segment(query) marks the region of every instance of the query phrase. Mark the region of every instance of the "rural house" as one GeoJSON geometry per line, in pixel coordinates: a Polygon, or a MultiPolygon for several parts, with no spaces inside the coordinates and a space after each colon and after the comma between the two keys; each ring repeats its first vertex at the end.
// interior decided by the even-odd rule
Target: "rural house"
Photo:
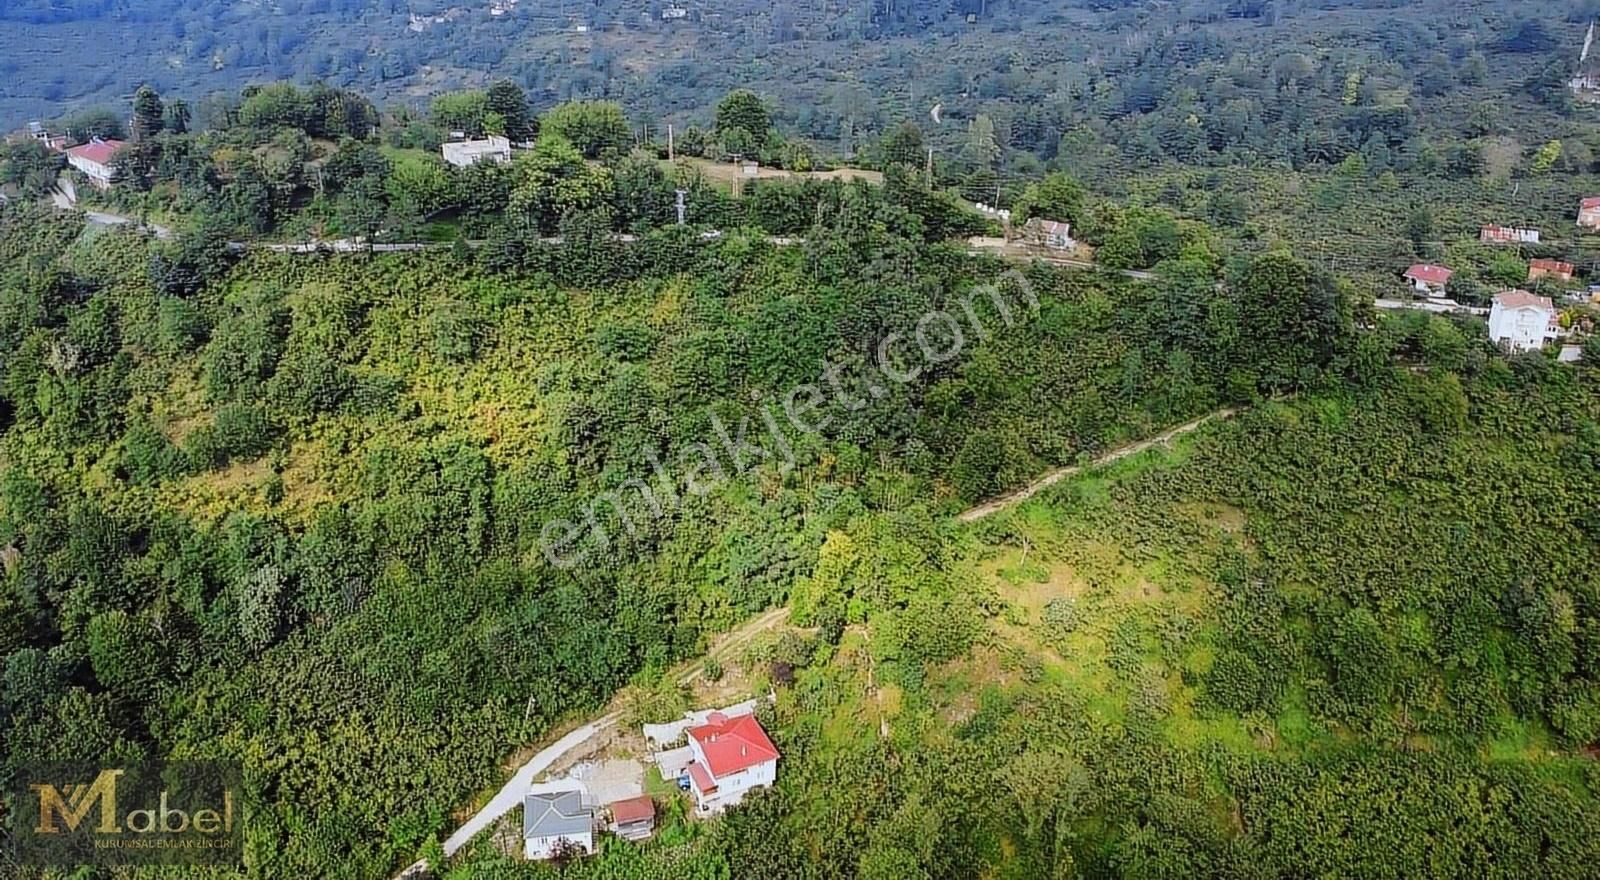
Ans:
{"type": "Polygon", "coordinates": [[[1533,229],[1492,225],[1482,227],[1480,231],[1480,242],[1488,244],[1535,244],[1540,242],[1540,231],[1533,229]]]}
{"type": "Polygon", "coordinates": [[[1541,278],[1549,277],[1564,282],[1571,282],[1574,271],[1574,266],[1566,262],[1548,259],[1536,259],[1531,261],[1528,279],[1531,282],[1541,278]]]}
{"type": "Polygon", "coordinates": [[[509,139],[498,136],[491,136],[481,140],[466,140],[442,144],[441,151],[444,159],[447,163],[459,167],[466,167],[484,161],[506,163],[511,160],[512,152],[509,139]]]}
{"type": "Polygon", "coordinates": [[[1600,197],[1590,197],[1582,200],[1577,217],[1577,225],[1582,228],[1592,230],[1600,230],[1600,197]]]}
{"type": "Polygon", "coordinates": [[[122,141],[94,138],[90,143],[68,149],[66,153],[69,164],[89,178],[92,184],[101,189],[108,189],[112,184],[115,172],[113,165],[114,157],[124,145],[122,141]]]}
{"type": "Polygon", "coordinates": [[[775,782],[778,751],[753,715],[742,715],[731,719],[719,712],[710,714],[706,724],[688,729],[689,746],[693,759],[688,768],[690,786],[699,814],[710,815],[738,804],[749,791],[770,786],[775,782]]]}
{"type": "Polygon", "coordinates": [[[611,815],[611,831],[619,837],[633,841],[648,839],[654,833],[655,817],[654,802],[650,796],[645,795],[614,802],[608,808],[611,815]]]}
{"type": "Polygon", "coordinates": [[[1070,223],[1044,219],[1035,217],[1028,220],[1023,229],[1024,238],[1028,243],[1042,246],[1055,250],[1071,250],[1076,243],[1070,234],[1070,223]]]}
{"type": "Polygon", "coordinates": [[[1490,339],[1514,352],[1537,350],[1556,337],[1558,333],[1557,314],[1550,299],[1521,290],[1510,290],[1494,296],[1489,321],[1490,339]]]}
{"type": "Polygon", "coordinates": [[[1426,294],[1440,294],[1444,292],[1453,271],[1445,267],[1431,264],[1417,264],[1412,266],[1404,273],[1404,277],[1415,291],[1426,294]]]}
{"type": "Polygon", "coordinates": [[[592,808],[584,804],[582,792],[575,790],[561,791],[531,792],[525,797],[523,830],[526,857],[531,860],[548,859],[564,851],[580,851],[585,855],[594,853],[594,813],[592,808]]]}

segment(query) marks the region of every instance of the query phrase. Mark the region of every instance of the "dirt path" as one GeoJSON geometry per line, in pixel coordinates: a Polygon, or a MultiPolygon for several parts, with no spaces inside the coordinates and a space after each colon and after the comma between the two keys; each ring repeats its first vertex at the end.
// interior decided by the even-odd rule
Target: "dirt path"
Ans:
{"type": "Polygon", "coordinates": [[[1214,420],[1229,418],[1238,412],[1236,408],[1224,408],[1150,438],[1109,451],[1088,464],[1063,467],[1052,471],[1020,490],[984,503],[960,514],[957,519],[961,522],[974,522],[1024,502],[1043,490],[1088,468],[1105,465],[1160,445],[1165,445],[1177,437],[1189,433],[1214,420]]]}

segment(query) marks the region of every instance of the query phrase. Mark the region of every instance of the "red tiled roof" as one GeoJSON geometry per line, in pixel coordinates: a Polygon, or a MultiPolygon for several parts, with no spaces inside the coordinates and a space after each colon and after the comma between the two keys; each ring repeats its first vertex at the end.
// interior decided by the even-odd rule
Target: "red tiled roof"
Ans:
{"type": "Polygon", "coordinates": [[[653,800],[647,795],[615,802],[608,805],[614,822],[620,824],[649,820],[653,819],[655,814],[653,800]]]}
{"type": "Polygon", "coordinates": [[[1409,268],[1403,277],[1433,284],[1446,284],[1454,272],[1442,266],[1427,264],[1416,264],[1409,268]]]}
{"type": "Polygon", "coordinates": [[[1505,308],[1512,309],[1531,307],[1547,310],[1554,309],[1549,298],[1535,295],[1527,291],[1521,290],[1510,290],[1494,296],[1494,302],[1505,308]]]}
{"type": "Polygon", "coordinates": [[[716,790],[717,786],[707,769],[700,762],[696,761],[689,764],[688,771],[695,788],[702,793],[708,793],[716,790]]]}
{"type": "Polygon", "coordinates": [[[753,716],[743,715],[730,719],[714,712],[706,725],[689,729],[688,733],[700,746],[713,777],[722,777],[780,757],[776,748],[753,716]]]}
{"type": "Polygon", "coordinates": [[[1538,271],[1564,275],[1572,275],[1575,266],[1566,262],[1548,259],[1533,259],[1530,264],[1530,271],[1538,271]]]}
{"type": "Polygon", "coordinates": [[[90,143],[71,148],[66,151],[68,155],[81,158],[104,165],[110,164],[112,158],[124,145],[123,141],[113,140],[98,140],[90,143]]]}
{"type": "Polygon", "coordinates": [[[1588,198],[1584,198],[1581,203],[1581,209],[1585,209],[1600,208],[1600,197],[1590,197],[1588,198]]]}

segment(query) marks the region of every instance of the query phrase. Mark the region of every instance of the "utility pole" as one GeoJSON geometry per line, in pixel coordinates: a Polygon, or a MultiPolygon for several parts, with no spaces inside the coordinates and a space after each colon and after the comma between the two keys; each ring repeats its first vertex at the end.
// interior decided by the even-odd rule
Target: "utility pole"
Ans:
{"type": "Polygon", "coordinates": [[[927,152],[926,179],[928,189],[932,190],[934,185],[933,149],[930,147],[927,152]]]}
{"type": "Polygon", "coordinates": [[[675,161],[674,148],[674,130],[672,124],[668,123],[668,155],[669,162],[675,161]]]}
{"type": "Polygon", "coordinates": [[[685,199],[688,191],[679,188],[676,192],[676,201],[675,205],[677,217],[677,226],[684,226],[686,222],[686,204],[685,199]]]}

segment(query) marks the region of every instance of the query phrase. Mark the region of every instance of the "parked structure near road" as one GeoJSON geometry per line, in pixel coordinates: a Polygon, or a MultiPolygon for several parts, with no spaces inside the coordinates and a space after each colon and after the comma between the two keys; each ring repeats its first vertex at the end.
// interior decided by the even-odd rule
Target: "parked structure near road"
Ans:
{"type": "Polygon", "coordinates": [[[1577,225],[1582,228],[1593,230],[1600,230],[1600,197],[1590,197],[1582,200],[1577,217],[1577,225]]]}
{"type": "Polygon", "coordinates": [[[505,163],[510,162],[512,155],[511,144],[508,138],[490,135],[487,139],[450,142],[442,145],[441,150],[444,160],[454,166],[465,167],[486,161],[505,163]]]}
{"type": "Polygon", "coordinates": [[[713,713],[706,724],[688,730],[689,746],[693,759],[688,768],[691,792],[695,798],[697,814],[713,815],[741,802],[749,791],[771,786],[775,782],[778,751],[753,714],[730,718],[720,713],[713,713]]]}
{"type": "Polygon", "coordinates": [[[1480,231],[1480,241],[1489,244],[1535,244],[1540,242],[1540,232],[1535,229],[1492,225],[1482,227],[1480,231]]]}
{"type": "Polygon", "coordinates": [[[1528,279],[1531,282],[1541,278],[1549,277],[1564,282],[1571,282],[1575,268],[1571,263],[1548,259],[1536,259],[1531,261],[1528,279]]]}
{"type": "Polygon", "coordinates": [[[71,166],[84,174],[97,188],[108,189],[112,184],[115,172],[113,166],[114,157],[124,145],[123,141],[94,138],[90,143],[65,150],[68,162],[71,166]]]}
{"type": "Polygon", "coordinates": [[[1023,238],[1029,243],[1057,250],[1071,250],[1077,244],[1070,234],[1070,223],[1034,217],[1029,219],[1023,228],[1023,238]]]}
{"type": "Polygon", "coordinates": [[[1489,319],[1490,339],[1514,352],[1537,350],[1558,336],[1557,314],[1550,299],[1521,290],[1510,290],[1494,296],[1489,319]]]}
{"type": "Polygon", "coordinates": [[[1438,294],[1444,292],[1453,271],[1445,267],[1431,264],[1417,264],[1410,267],[1403,276],[1415,291],[1427,294],[1438,294]]]}
{"type": "Polygon", "coordinates": [[[549,859],[564,852],[579,851],[586,855],[594,853],[594,810],[584,803],[583,793],[578,790],[532,791],[524,799],[524,818],[523,829],[526,857],[531,860],[549,859]]]}

